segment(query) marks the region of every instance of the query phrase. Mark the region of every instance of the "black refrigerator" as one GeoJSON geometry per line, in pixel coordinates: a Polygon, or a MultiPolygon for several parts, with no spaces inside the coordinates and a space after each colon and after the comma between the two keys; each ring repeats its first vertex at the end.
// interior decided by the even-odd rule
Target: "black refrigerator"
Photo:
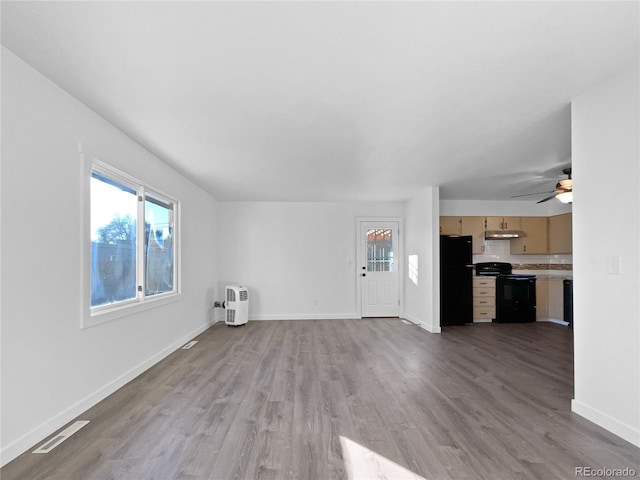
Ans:
{"type": "Polygon", "coordinates": [[[440,235],[440,325],[444,326],[469,324],[473,322],[473,302],[472,277],[473,273],[472,256],[472,236],[440,235]]]}

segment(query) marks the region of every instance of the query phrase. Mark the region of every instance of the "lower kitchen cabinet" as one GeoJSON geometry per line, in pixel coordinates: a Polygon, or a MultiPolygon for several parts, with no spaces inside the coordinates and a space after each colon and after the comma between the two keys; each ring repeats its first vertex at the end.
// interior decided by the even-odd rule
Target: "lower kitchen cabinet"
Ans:
{"type": "Polygon", "coordinates": [[[542,320],[552,319],[557,320],[563,320],[564,315],[563,304],[564,306],[563,287],[563,278],[538,278],[536,284],[536,318],[542,320]]]}
{"type": "Polygon", "coordinates": [[[495,300],[496,296],[495,285],[495,277],[483,276],[473,276],[473,322],[490,322],[494,319],[496,315],[495,300]]]}
{"type": "Polygon", "coordinates": [[[563,306],[563,278],[553,278],[549,280],[549,318],[553,319],[562,320],[564,315],[563,306]]]}
{"type": "Polygon", "coordinates": [[[549,279],[542,279],[538,278],[536,282],[536,320],[545,320],[549,318],[549,297],[548,293],[549,287],[549,279]]]}

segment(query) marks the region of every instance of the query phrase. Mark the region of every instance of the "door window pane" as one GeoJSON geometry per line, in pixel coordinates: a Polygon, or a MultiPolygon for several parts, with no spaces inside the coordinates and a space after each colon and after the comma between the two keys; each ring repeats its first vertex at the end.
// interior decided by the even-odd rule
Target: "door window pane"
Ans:
{"type": "Polygon", "coordinates": [[[145,235],[146,239],[145,246],[145,275],[146,279],[145,283],[146,289],[145,294],[149,296],[173,291],[173,254],[173,206],[169,203],[147,196],[145,200],[145,235]]]}
{"type": "Polygon", "coordinates": [[[91,213],[91,306],[108,304],[136,298],[136,230],[137,202],[136,191],[130,187],[93,171],[90,185],[91,213]]]}
{"type": "Polygon", "coordinates": [[[367,229],[367,271],[372,272],[394,272],[394,267],[392,233],[392,229],[367,229]]]}

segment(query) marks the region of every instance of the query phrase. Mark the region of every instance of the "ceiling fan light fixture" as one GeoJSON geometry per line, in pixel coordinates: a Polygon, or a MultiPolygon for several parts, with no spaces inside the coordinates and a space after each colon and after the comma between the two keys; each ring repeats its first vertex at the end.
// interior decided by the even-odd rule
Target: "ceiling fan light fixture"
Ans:
{"type": "Polygon", "coordinates": [[[556,189],[571,190],[572,188],[572,179],[568,179],[562,180],[557,183],[556,188],[556,189]]]}
{"type": "Polygon", "coordinates": [[[559,200],[560,202],[565,203],[572,203],[573,201],[573,192],[571,191],[566,191],[568,192],[563,192],[556,195],[555,198],[559,200]]]}
{"type": "Polygon", "coordinates": [[[567,204],[573,202],[573,182],[571,176],[571,167],[563,168],[563,173],[569,177],[566,179],[560,180],[556,183],[555,190],[547,192],[540,192],[521,195],[517,195],[512,198],[534,195],[538,195],[544,193],[550,193],[551,195],[536,202],[538,204],[546,202],[555,198],[561,202],[567,204]]]}

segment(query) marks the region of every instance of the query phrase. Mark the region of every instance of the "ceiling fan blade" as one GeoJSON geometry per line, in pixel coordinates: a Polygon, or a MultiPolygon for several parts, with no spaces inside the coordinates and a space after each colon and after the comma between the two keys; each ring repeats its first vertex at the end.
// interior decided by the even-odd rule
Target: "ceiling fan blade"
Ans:
{"type": "Polygon", "coordinates": [[[556,192],[554,192],[554,195],[548,197],[541,200],[535,203],[537,203],[537,204],[545,202],[550,200],[556,197],[556,192]]]}
{"type": "Polygon", "coordinates": [[[512,196],[509,198],[515,198],[527,196],[537,195],[542,194],[547,194],[555,192],[553,191],[546,191],[542,192],[538,192],[526,194],[512,196]]]}

